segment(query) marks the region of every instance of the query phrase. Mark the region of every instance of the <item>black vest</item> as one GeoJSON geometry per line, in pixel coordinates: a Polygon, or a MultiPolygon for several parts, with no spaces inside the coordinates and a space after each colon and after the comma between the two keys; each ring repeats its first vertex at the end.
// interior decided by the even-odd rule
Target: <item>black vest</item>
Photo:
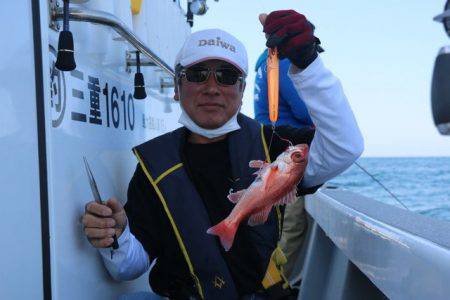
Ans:
{"type": "MultiPolygon", "coordinates": [[[[220,250],[221,245],[216,237],[206,233],[207,229],[216,224],[211,224],[207,211],[204,206],[203,202],[183,166],[181,151],[186,140],[187,129],[183,127],[158,137],[136,147],[134,151],[142,167],[162,204],[171,224],[192,276],[196,284],[197,290],[201,298],[210,299],[237,299],[238,295],[230,273],[220,250]]],[[[252,174],[255,170],[248,167],[249,160],[269,160],[268,153],[261,125],[255,121],[239,113],[238,120],[241,129],[230,133],[228,138],[230,158],[233,178],[238,179],[234,187],[235,191],[248,187],[255,178],[252,174]]],[[[250,235],[259,255],[263,259],[261,263],[267,266],[278,241],[280,228],[280,215],[279,210],[273,209],[266,223],[262,225],[251,228],[250,235]]]]}

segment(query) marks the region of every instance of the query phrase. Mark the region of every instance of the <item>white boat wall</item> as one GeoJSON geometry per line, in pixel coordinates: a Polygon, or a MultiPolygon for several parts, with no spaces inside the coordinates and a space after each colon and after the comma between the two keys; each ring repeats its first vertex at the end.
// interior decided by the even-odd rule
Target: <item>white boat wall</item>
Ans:
{"type": "Polygon", "coordinates": [[[419,299],[448,300],[450,293],[450,223],[418,214],[370,199],[346,190],[327,187],[321,189],[313,195],[307,196],[305,206],[310,218],[306,252],[299,255],[297,269],[303,268],[302,284],[298,299],[343,299],[347,300],[370,299],[419,299]]]}
{"type": "MultiPolygon", "coordinates": [[[[76,69],[70,72],[61,72],[55,68],[59,32],[62,28],[62,21],[52,22],[57,10],[61,11],[63,4],[62,0],[34,1],[4,1],[0,6],[0,43],[2,47],[0,58],[0,95],[3,108],[0,113],[0,154],[2,158],[1,174],[3,205],[0,215],[0,226],[4,229],[2,246],[0,252],[0,299],[113,299],[126,292],[149,290],[146,274],[131,282],[114,282],[108,274],[97,251],[88,242],[84,235],[80,219],[86,203],[93,199],[83,162],[83,155],[87,158],[102,196],[105,200],[114,195],[124,203],[128,184],[137,164],[131,148],[151,138],[178,127],[179,106],[173,99],[172,76],[157,66],[146,66],[141,68],[146,80],[147,99],[139,100],[133,98],[135,65],[127,68],[127,61],[133,62],[135,48],[109,26],[83,22],[70,21],[70,29],[74,38],[76,69]]],[[[167,66],[173,66],[176,53],[191,30],[178,1],[161,0],[143,1],[139,13],[132,15],[129,0],[70,1],[70,10],[79,15],[98,15],[117,18],[121,22],[167,66]]],[[[141,55],[142,63],[149,60],[141,55]]]]}

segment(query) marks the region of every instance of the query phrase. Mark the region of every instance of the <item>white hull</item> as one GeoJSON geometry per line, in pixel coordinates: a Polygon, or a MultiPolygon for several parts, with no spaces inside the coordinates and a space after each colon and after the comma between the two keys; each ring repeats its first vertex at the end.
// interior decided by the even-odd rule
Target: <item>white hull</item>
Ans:
{"type": "MultiPolygon", "coordinates": [[[[41,0],[32,5],[32,1],[3,2],[0,7],[0,42],[2,46],[0,92],[3,109],[1,113],[0,145],[3,206],[0,215],[0,227],[4,228],[0,256],[0,299],[113,299],[126,292],[149,290],[146,273],[136,281],[119,283],[110,278],[96,250],[86,240],[79,220],[85,205],[92,197],[81,157],[86,156],[90,164],[103,198],[115,196],[125,203],[127,187],[137,162],[130,148],[153,137],[178,127],[179,105],[172,100],[173,88],[160,89],[160,78],[170,82],[171,77],[155,67],[142,67],[146,81],[148,98],[144,100],[132,99],[135,66],[130,74],[126,69],[126,51],[136,50],[109,27],[81,22],[70,22],[70,29],[74,37],[77,68],[72,72],[60,72],[54,66],[59,33],[49,27],[49,1],[41,0]],[[99,99],[99,110],[90,104],[99,99]]],[[[169,66],[173,66],[177,50],[190,30],[183,12],[176,2],[164,0],[143,1],[140,14],[132,16],[129,1],[115,0],[111,1],[92,1],[71,7],[108,12],[119,18],[157,55],[169,66]]]]}

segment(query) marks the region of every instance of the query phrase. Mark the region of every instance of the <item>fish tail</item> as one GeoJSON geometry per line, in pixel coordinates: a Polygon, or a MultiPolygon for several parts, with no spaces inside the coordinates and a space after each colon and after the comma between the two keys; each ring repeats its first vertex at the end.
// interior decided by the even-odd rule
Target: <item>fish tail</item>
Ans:
{"type": "Polygon", "coordinates": [[[238,226],[237,227],[238,224],[234,222],[228,222],[226,218],[218,224],[212,227],[207,230],[207,233],[213,235],[217,235],[220,239],[220,241],[225,250],[226,251],[227,251],[232,247],[234,239],[238,226]]]}

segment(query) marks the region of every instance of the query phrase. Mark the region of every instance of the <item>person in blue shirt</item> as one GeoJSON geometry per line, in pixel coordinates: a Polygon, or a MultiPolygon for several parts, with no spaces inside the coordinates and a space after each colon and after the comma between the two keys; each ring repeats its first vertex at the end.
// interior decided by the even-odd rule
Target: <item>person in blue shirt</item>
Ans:
{"type": "MultiPolygon", "coordinates": [[[[299,96],[292,82],[288,77],[288,72],[291,65],[290,60],[286,58],[279,61],[279,72],[280,76],[279,85],[279,109],[278,120],[275,124],[276,126],[287,125],[298,128],[314,126],[310,117],[307,109],[304,103],[299,96]]],[[[260,55],[256,64],[255,71],[257,72],[255,80],[254,97],[254,111],[256,120],[266,125],[271,125],[269,118],[267,92],[267,73],[266,69],[267,65],[267,57],[268,53],[267,49],[260,55]]]]}
{"type": "MultiPolygon", "coordinates": [[[[307,223],[304,205],[304,197],[300,196],[297,200],[285,208],[282,237],[279,244],[287,258],[287,262],[283,267],[285,275],[289,278],[292,284],[295,285],[301,280],[301,275],[296,267],[296,263],[303,245],[307,227],[307,223]]],[[[274,126],[287,126],[300,128],[307,127],[314,127],[313,123],[306,106],[298,94],[288,74],[291,63],[289,59],[279,59],[279,106],[278,119],[274,126]]],[[[267,125],[271,125],[268,108],[267,73],[267,62],[268,50],[266,49],[260,56],[255,67],[256,76],[255,80],[254,97],[254,107],[255,119],[261,123],[267,125]]]]}

